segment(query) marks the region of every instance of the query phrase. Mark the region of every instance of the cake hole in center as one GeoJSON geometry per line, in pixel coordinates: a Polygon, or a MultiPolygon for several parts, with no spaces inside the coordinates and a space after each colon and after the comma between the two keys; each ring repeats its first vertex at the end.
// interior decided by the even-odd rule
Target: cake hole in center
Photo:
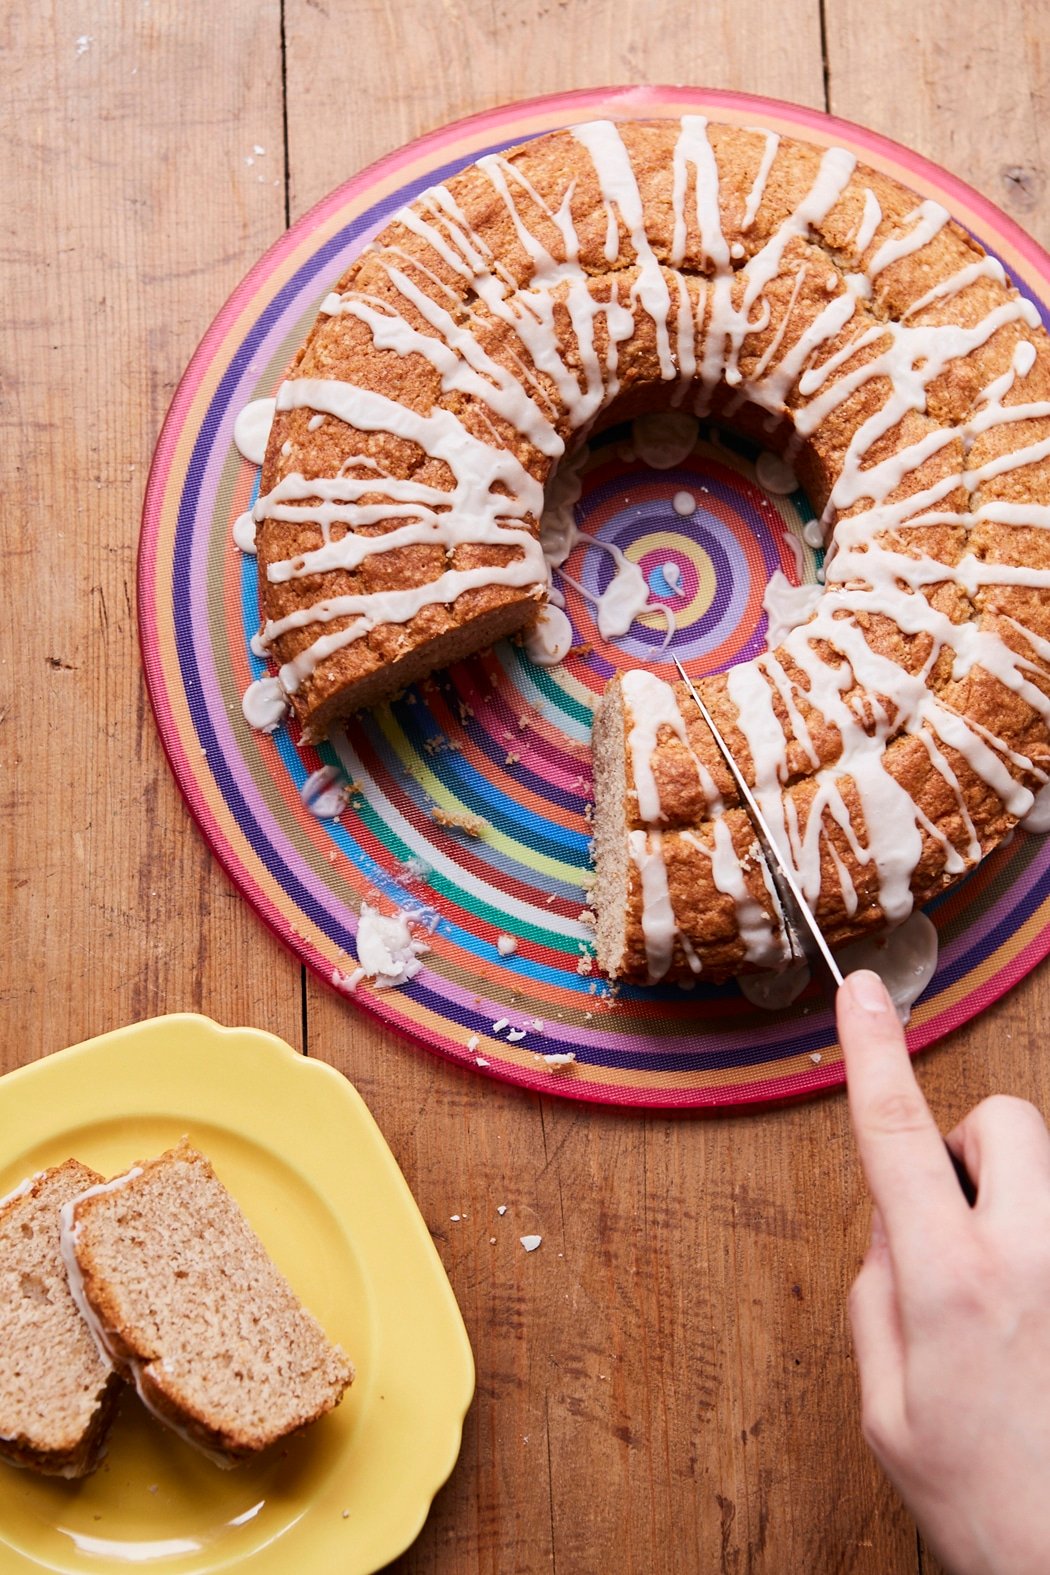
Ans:
{"type": "MultiPolygon", "coordinates": [[[[561,635],[554,661],[575,655],[608,674],[633,665],[660,666],[676,655],[694,676],[722,671],[780,643],[786,631],[808,618],[823,589],[823,536],[814,507],[777,434],[768,435],[764,412],[734,412],[733,421],[664,410],[613,421],[564,459],[547,487],[542,534],[552,573],[552,608],[543,621],[561,635]]],[[[532,658],[550,666],[552,657],[532,641],[532,658]]]]}

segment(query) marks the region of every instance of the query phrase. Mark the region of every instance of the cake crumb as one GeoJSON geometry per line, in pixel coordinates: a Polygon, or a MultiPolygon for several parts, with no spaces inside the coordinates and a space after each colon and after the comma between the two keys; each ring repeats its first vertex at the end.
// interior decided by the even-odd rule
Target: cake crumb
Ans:
{"type": "Polygon", "coordinates": [[[526,1036],[526,1029],[521,1029],[509,1028],[507,1036],[508,1042],[517,1042],[521,1040],[526,1036]]]}
{"type": "Polygon", "coordinates": [[[817,1052],[810,1053],[810,1060],[815,1064],[819,1064],[822,1060],[822,1054],[817,1052]]]}
{"type": "Polygon", "coordinates": [[[553,1070],[560,1070],[576,1063],[576,1056],[574,1052],[564,1052],[562,1053],[547,1053],[542,1055],[542,1060],[553,1070]]]}
{"type": "Polygon", "coordinates": [[[510,955],[517,950],[517,939],[502,932],[497,938],[496,946],[498,951],[501,956],[505,957],[510,955]]]}
{"type": "Polygon", "coordinates": [[[480,839],[483,835],[484,823],[478,817],[465,812],[448,812],[435,805],[430,810],[430,817],[435,824],[452,829],[458,829],[471,837],[480,839]]]}
{"type": "Polygon", "coordinates": [[[500,1033],[504,1028],[508,1027],[508,1020],[505,1018],[500,1018],[492,1023],[491,1027],[493,1033],[500,1033]]]}
{"type": "Polygon", "coordinates": [[[502,1216],[506,1214],[507,1210],[507,1205],[501,1205],[497,1207],[497,1211],[498,1215],[502,1216]]]}
{"type": "Polygon", "coordinates": [[[468,1038],[467,1047],[468,1051],[473,1052],[477,1049],[480,1039],[479,1034],[475,1033],[468,1038]]]}
{"type": "Polygon", "coordinates": [[[527,1253],[534,1252],[541,1244],[542,1240],[542,1236],[537,1234],[529,1234],[519,1238],[521,1244],[527,1253]]]}
{"type": "Polygon", "coordinates": [[[488,1060],[479,1056],[475,1058],[475,1064],[480,1068],[487,1068],[490,1064],[488,1060]]]}

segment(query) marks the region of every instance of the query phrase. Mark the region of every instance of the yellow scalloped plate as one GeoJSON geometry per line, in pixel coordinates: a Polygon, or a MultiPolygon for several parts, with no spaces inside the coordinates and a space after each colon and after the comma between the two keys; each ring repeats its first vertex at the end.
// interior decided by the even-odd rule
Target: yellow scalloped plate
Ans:
{"type": "Polygon", "coordinates": [[[355,1361],[358,1376],[339,1407],[307,1431],[250,1464],[226,1473],[151,1420],[131,1393],[124,1398],[103,1466],[80,1484],[44,1478],[0,1464],[0,1570],[102,1575],[148,1564],[168,1575],[206,1575],[244,1565],[257,1575],[367,1575],[399,1555],[419,1534],[434,1494],[453,1470],[474,1385],[474,1363],[462,1318],[428,1230],[386,1143],[356,1090],[329,1065],[303,1057],[272,1035],[243,1028],[222,1028],[202,1016],[175,1015],[144,1022],[50,1056],[0,1079],[0,1196],[35,1171],[73,1155],[109,1176],[168,1146],[184,1133],[205,1152],[300,1298],[355,1361]]]}

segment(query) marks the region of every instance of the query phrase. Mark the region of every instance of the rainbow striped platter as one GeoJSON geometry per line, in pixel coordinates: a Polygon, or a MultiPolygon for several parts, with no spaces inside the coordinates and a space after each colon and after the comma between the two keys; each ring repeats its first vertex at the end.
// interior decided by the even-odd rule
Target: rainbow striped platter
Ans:
{"type": "MultiPolygon", "coordinates": [[[[149,690],[172,769],[209,845],[256,912],[323,981],[339,986],[353,970],[360,904],[406,907],[430,933],[421,971],[404,986],[380,991],[363,982],[347,1001],[422,1046],[488,1076],[579,1099],[634,1106],[730,1107],[815,1093],[843,1080],[828,1000],[814,985],[787,1011],[762,1013],[734,985],[611,990],[594,970],[586,910],[591,792],[589,716],[614,669],[666,661],[664,617],[649,612],[615,643],[598,636],[592,600],[614,571],[610,553],[579,545],[568,562],[567,606],[577,643],[560,667],[539,667],[510,643],[449,670],[355,722],[321,750],[300,746],[288,723],[267,736],[242,721],[241,694],[265,670],[248,645],[258,625],[255,560],[235,550],[230,526],[253,500],[259,474],[233,447],[233,420],[250,399],[273,394],[325,295],[347,265],[402,204],[483,154],[585,119],[675,117],[687,112],[847,147],[865,162],[946,205],[1039,304],[1050,301],[1050,258],[1002,214],[956,178],[884,138],[811,109],[701,89],[645,87],[564,94],[498,108],[442,128],[367,168],[307,214],[264,256],[218,314],[182,379],[158,443],[145,504],[139,563],[140,631],[149,690]],[[304,783],[326,763],[357,785],[338,819],[319,819],[303,802],[304,783]]],[[[733,431],[702,425],[694,450],[672,469],[651,469],[632,456],[630,428],[614,429],[591,445],[576,519],[583,531],[617,546],[644,571],[654,601],[675,609],[673,649],[695,676],[729,666],[764,646],[764,585],[776,567],[792,580],[815,579],[819,560],[801,540],[810,512],[804,495],[770,496],[755,483],[759,451],[733,431]]],[[[918,1050],[977,1014],[1050,951],[1050,840],[1020,833],[928,912],[940,933],[940,967],[913,1012],[909,1042],[918,1050]]]]}

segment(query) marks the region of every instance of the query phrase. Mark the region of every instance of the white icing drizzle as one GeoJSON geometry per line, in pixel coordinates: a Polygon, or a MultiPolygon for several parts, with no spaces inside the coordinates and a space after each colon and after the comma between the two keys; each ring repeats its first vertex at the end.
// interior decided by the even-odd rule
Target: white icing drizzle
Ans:
{"type": "Polygon", "coordinates": [[[627,748],[640,817],[651,826],[665,819],[652,766],[652,759],[661,727],[668,727],[687,749],[696,769],[702,794],[711,812],[720,815],[723,808],[721,796],[710,773],[690,745],[686,726],[673,687],[646,669],[634,669],[622,675],[621,688],[630,722],[627,734],[627,748]]]}
{"type": "MultiPolygon", "coordinates": [[[[812,615],[783,634],[783,650],[732,670],[727,682],[764,810],[811,903],[832,869],[848,912],[859,901],[846,864],[827,834],[834,827],[860,868],[875,871],[879,906],[891,924],[912,911],[911,880],[925,844],[933,838],[950,873],[979,856],[969,813],[956,816],[950,833],[932,825],[885,764],[888,745],[901,734],[914,736],[962,809],[966,797],[951,762],[958,755],[1016,818],[1029,812],[1045,760],[1028,761],[950,707],[929,685],[943,652],[957,680],[979,666],[1050,724],[1050,703],[1043,685],[1050,643],[1018,624],[1020,650],[1005,641],[1001,617],[954,623],[931,600],[931,587],[950,586],[975,599],[1003,585],[1050,589],[1050,571],[963,548],[954,564],[941,563],[921,550],[923,525],[1050,529],[1050,505],[995,498],[998,480],[1050,459],[1050,403],[1017,395],[1036,358],[1023,330],[1038,325],[1036,308],[1010,288],[994,258],[976,258],[919,295],[896,322],[873,317],[871,281],[930,244],[948,223],[946,209],[925,200],[892,226],[869,188],[850,248],[857,271],[817,270],[828,299],[789,345],[789,325],[813,272],[787,252],[793,240],[807,241],[850,186],[856,162],[843,148],[822,151],[810,187],[750,255],[723,227],[719,172],[704,116],[684,116],[671,159],[670,254],[662,264],[646,231],[642,197],[623,132],[610,121],[577,127],[569,134],[589,155],[605,225],[604,256],[617,266],[597,300],[583,265],[573,208],[578,182],[543,196],[509,160],[493,155],[479,165],[528,262],[518,279],[475,230],[448,187],[436,186],[398,217],[429,250],[433,265],[381,243],[369,254],[390,282],[381,299],[354,289],[324,301],[325,313],[351,313],[387,353],[424,357],[446,391],[459,393],[476,413],[472,428],[440,405],[425,413],[334,379],[295,379],[282,385],[276,404],[407,441],[452,473],[452,490],[385,475],[373,459],[351,458],[334,479],[287,476],[255,506],[254,517],[314,522],[321,534],[316,549],[267,569],[272,582],[356,567],[371,555],[418,543],[441,546],[448,557],[464,542],[516,549],[500,568],[446,571],[429,583],[404,590],[325,598],[263,628],[262,649],[290,629],[310,627],[314,642],[281,669],[281,684],[292,694],[326,657],[382,623],[405,623],[424,607],[491,583],[533,588],[538,599],[579,538],[572,515],[580,478],[572,458],[557,468],[539,545],[532,533],[544,507],[539,477],[573,433],[585,432],[619,392],[619,354],[645,314],[672,403],[690,398],[700,414],[722,384],[796,429],[788,455],[862,390],[870,411],[855,427],[821,521],[806,528],[811,545],[834,526],[825,596],[807,587],[812,615]],[[1020,337],[1011,367],[983,390],[963,426],[942,428],[927,408],[930,385],[1010,326],[1020,337]],[[929,646],[921,667],[909,672],[870,646],[864,628],[885,617],[929,646]],[[803,825],[786,790],[788,745],[811,750],[813,798],[803,825]],[[768,286],[788,266],[793,272],[790,297],[755,363],[742,356],[746,340],[771,326],[768,286]],[[987,279],[997,287],[994,302],[954,323],[921,320],[987,279]],[[839,735],[838,758],[819,761],[804,725],[810,713],[839,735]],[[508,425],[538,457],[527,469],[495,434],[508,425]],[[905,496],[911,476],[940,455],[939,478],[905,496]],[[1001,435],[994,453],[971,466],[968,454],[993,429],[1001,435]],[[916,432],[893,445],[892,434],[910,419],[916,432]],[[394,527],[375,537],[360,532],[377,520],[394,527]],[[508,347],[495,359],[491,323],[508,347]]],[[[617,572],[598,609],[601,633],[615,639],[642,610],[654,610],[642,573],[610,544],[597,542],[616,559],[617,572]]],[[[655,960],[666,950],[659,841],[648,836],[631,851],[644,872],[655,960]]],[[[752,229],[780,146],[774,132],[765,141],[739,230],[752,229]]],[[[650,418],[636,424],[635,447],[644,455],[650,418]]],[[[690,416],[675,412],[673,419],[684,443],[690,416]]]]}
{"type": "MultiPolygon", "coordinates": [[[[588,456],[585,445],[556,469],[540,521],[540,544],[549,573],[558,570],[562,578],[597,608],[599,634],[610,641],[627,633],[635,619],[647,612],[660,612],[667,622],[666,646],[676,626],[673,612],[663,602],[650,600],[649,589],[640,566],[631,562],[617,545],[585,533],[575,524],[574,509],[582,490],[581,470],[588,456]],[[599,596],[566,573],[563,566],[578,544],[606,552],[616,564],[616,573],[599,596]]],[[[572,643],[572,630],[567,617],[554,617],[549,603],[526,640],[528,654],[542,665],[551,665],[562,659],[572,643]],[[549,654],[565,646],[560,655],[549,654]]],[[[558,610],[561,600],[560,593],[552,587],[548,596],[558,610]]]]}
{"type": "Polygon", "coordinates": [[[261,466],[264,460],[275,413],[275,400],[271,398],[261,398],[252,401],[239,412],[235,420],[233,434],[234,443],[244,458],[254,465],[261,466]]]}
{"type": "Polygon", "coordinates": [[[763,597],[763,605],[768,621],[766,640],[771,650],[780,645],[791,630],[808,621],[824,594],[824,586],[808,583],[793,585],[781,571],[776,569],[768,582],[763,597]]]}
{"type": "Polygon", "coordinates": [[[773,970],[782,968],[791,954],[791,946],[785,932],[775,891],[766,862],[757,843],[753,844],[751,860],[761,874],[776,921],[770,918],[764,907],[751,895],[727,820],[720,816],[712,822],[712,848],[691,833],[684,833],[685,840],[710,859],[713,884],[719,892],[731,898],[734,903],[737,923],[747,962],[760,969],[773,970]]]}
{"type": "Polygon", "coordinates": [[[18,1199],[29,1194],[36,1182],[45,1175],[46,1171],[39,1171],[27,1177],[6,1194],[0,1196],[0,1212],[8,1205],[18,1199]]]}
{"type": "Polygon", "coordinates": [[[87,1199],[116,1191],[141,1174],[143,1167],[135,1165],[121,1175],[93,1186],[62,1204],[59,1211],[60,1233],[60,1253],[66,1273],[72,1298],[94,1342],[100,1359],[107,1370],[116,1365],[106,1329],[95,1313],[87,1298],[82,1274],[76,1253],[76,1243],[80,1232],[75,1217],[77,1207],[87,1199]]]}
{"type": "MultiPolygon", "coordinates": [[[[621,689],[628,714],[627,751],[640,819],[647,825],[629,834],[630,855],[640,878],[642,894],[641,920],[649,975],[653,981],[663,978],[672,962],[676,940],[694,974],[700,971],[700,959],[676,923],[663,858],[663,843],[659,823],[665,819],[652,762],[660,730],[667,727],[685,746],[697,772],[699,784],[713,821],[711,847],[687,832],[684,839],[710,859],[715,889],[732,899],[747,960],[756,966],[770,968],[782,965],[791,950],[781,925],[772,923],[760,903],[750,894],[723,810],[723,801],[709,771],[692,749],[673,687],[646,670],[631,670],[622,676],[621,689]]],[[[778,911],[769,873],[759,853],[755,859],[772,902],[774,913],[778,911]]]]}
{"type": "Polygon", "coordinates": [[[1043,834],[1050,831],[1050,785],[1044,784],[1035,795],[1033,805],[1021,822],[1023,829],[1034,834],[1043,834]]]}
{"type": "Polygon", "coordinates": [[[852,243],[856,261],[860,262],[871,243],[882,218],[882,210],[875,193],[869,188],[865,188],[863,209],[860,222],[852,243]]]}
{"type": "Polygon", "coordinates": [[[630,831],[628,837],[629,852],[639,876],[641,887],[641,917],[650,981],[656,982],[663,978],[671,967],[675,941],[680,936],[671,901],[661,831],[636,829],[630,831]]]}
{"type": "Polygon", "coordinates": [[[562,578],[597,608],[599,632],[604,639],[612,640],[627,633],[635,619],[647,612],[661,613],[667,621],[667,631],[663,645],[667,644],[675,629],[675,615],[664,602],[650,600],[648,584],[640,567],[628,559],[616,545],[581,533],[582,539],[612,556],[617,566],[615,575],[601,594],[597,597],[585,586],[572,578],[562,569],[562,578]]]}
{"type": "Polygon", "coordinates": [[[780,142],[780,134],[767,130],[748,127],[746,129],[764,137],[765,147],[755,179],[747,199],[740,227],[744,233],[750,229],[757,215],[765,190],[768,179],[780,142]]]}
{"type": "Polygon", "coordinates": [[[919,250],[937,235],[948,221],[950,216],[945,208],[936,202],[926,199],[907,216],[905,222],[915,221],[908,231],[884,241],[865,269],[869,280],[873,280],[889,266],[919,250]]]}

